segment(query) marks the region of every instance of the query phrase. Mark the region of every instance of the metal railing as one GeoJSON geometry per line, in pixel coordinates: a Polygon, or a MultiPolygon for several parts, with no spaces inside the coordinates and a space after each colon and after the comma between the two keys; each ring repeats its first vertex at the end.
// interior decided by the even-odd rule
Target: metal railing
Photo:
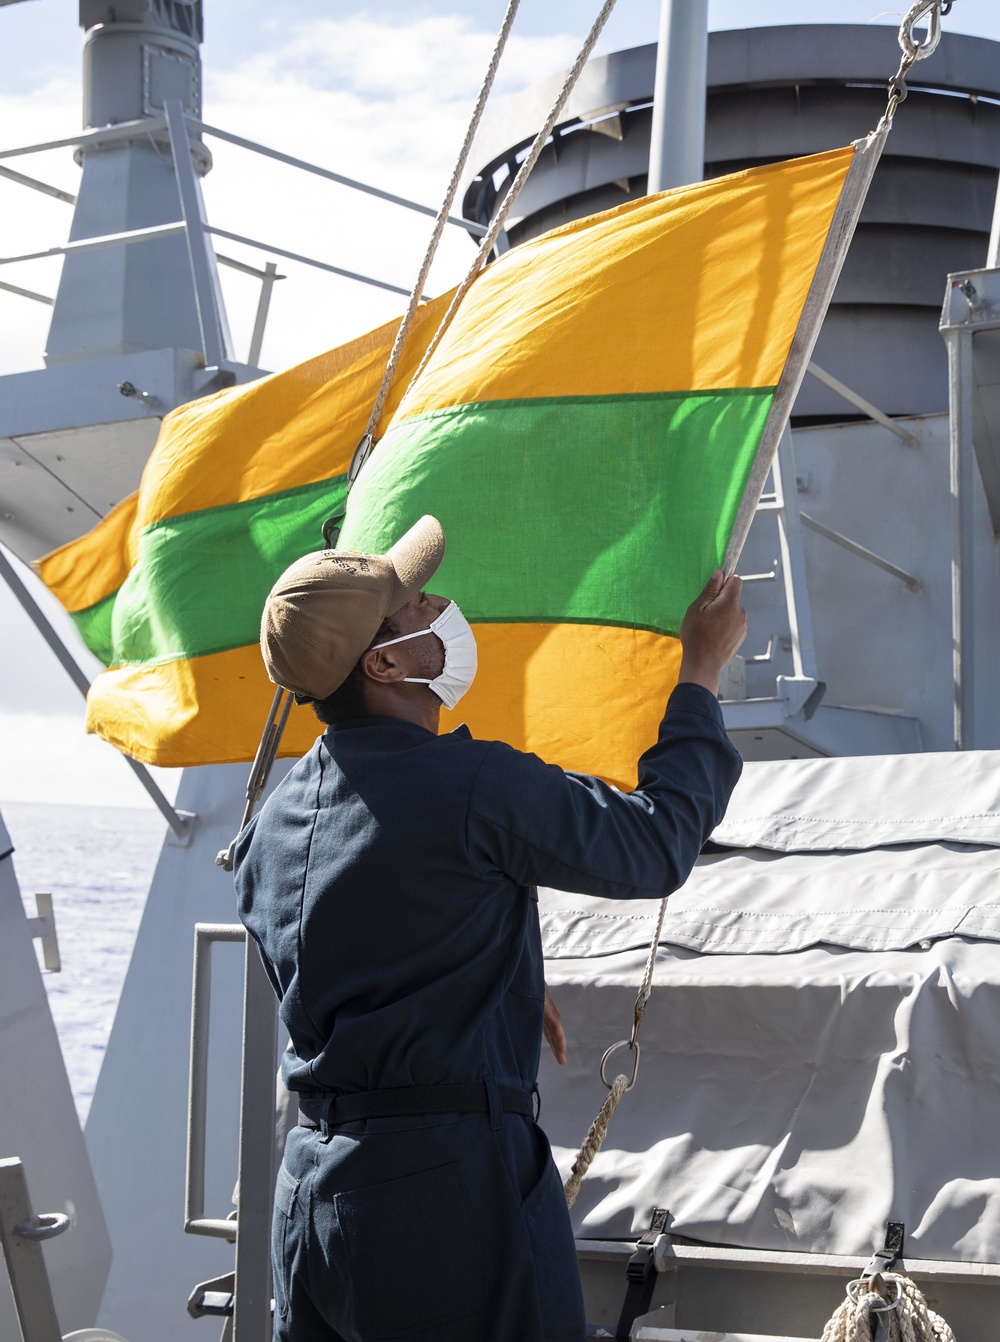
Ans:
{"type": "Polygon", "coordinates": [[[190,1074],[184,1228],[187,1232],[236,1241],[233,1342],[269,1342],[271,1331],[270,1225],[276,1166],[275,1112],[275,1085],[278,1033],[277,1002],[253,941],[241,925],[197,924],[195,930],[190,1074]],[[212,945],[219,943],[244,943],[243,1038],[238,1175],[238,1209],[235,1217],[215,1218],[204,1215],[212,945]]]}
{"type": "Polygon", "coordinates": [[[235,1240],[238,1227],[232,1218],[205,1217],[205,1181],[210,1011],[212,972],[211,947],[217,943],[245,942],[246,934],[242,926],[198,923],[195,928],[191,1030],[184,1228],[188,1233],[235,1240]]]}
{"type": "MultiPolygon", "coordinates": [[[[188,241],[206,365],[215,368],[225,356],[224,317],[211,272],[205,268],[205,239],[214,236],[356,282],[409,298],[410,289],[297,251],[208,224],[201,206],[201,196],[190,152],[181,152],[184,145],[190,146],[190,132],[211,136],[258,155],[416,213],[435,218],[435,209],[187,116],[179,102],[167,103],[164,116],[123,123],[55,140],[0,151],[0,177],[70,204],[77,202],[75,194],[3,165],[3,160],[69,147],[78,149],[104,147],[165,133],[170,140],[183,217],[161,225],[83,239],[29,253],[0,257],[0,267],[118,246],[125,246],[184,234],[188,241]]],[[[262,270],[215,252],[214,261],[259,279],[262,285],[247,362],[254,367],[259,359],[273,283],[284,278],[271,261],[262,270]]],[[[0,280],[0,290],[50,306],[55,299],[45,294],[0,280]]],[[[450,215],[446,222],[478,237],[487,231],[482,225],[450,215]]]]}

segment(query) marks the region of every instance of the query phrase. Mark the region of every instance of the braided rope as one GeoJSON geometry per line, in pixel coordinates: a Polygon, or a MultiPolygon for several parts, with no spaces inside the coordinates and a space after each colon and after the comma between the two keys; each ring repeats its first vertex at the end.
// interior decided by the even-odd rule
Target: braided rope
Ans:
{"type": "MultiPolygon", "coordinates": [[[[582,1181],[605,1139],[610,1121],[626,1091],[634,1086],[638,1068],[638,1033],[650,997],[657,950],[668,900],[664,897],[661,901],[642,980],[635,1003],[633,1024],[630,1040],[621,1042],[635,1051],[635,1063],[631,1079],[620,1073],[609,1086],[609,1093],[595,1119],[591,1125],[571,1168],[570,1175],[564,1186],[567,1207],[573,1207],[582,1181]]],[[[601,1074],[603,1079],[603,1069],[610,1052],[620,1045],[614,1045],[603,1057],[601,1074]]]]}
{"type": "Polygon", "coordinates": [[[955,1342],[954,1334],[944,1319],[929,1308],[921,1292],[910,1278],[894,1273],[874,1274],[867,1284],[869,1289],[856,1300],[849,1293],[828,1322],[822,1334],[821,1342],[871,1342],[875,1324],[880,1318],[888,1322],[888,1342],[955,1342]],[[882,1284],[900,1289],[900,1298],[897,1307],[885,1310],[886,1297],[880,1294],[882,1284]]]}
{"type": "Polygon", "coordinates": [[[468,273],[457,289],[450,305],[426,350],[411,384],[417,381],[440,342],[464,297],[486,263],[509,213],[547,141],[555,123],[579,77],[592,49],[615,5],[616,0],[606,0],[585,41],[525,159],[514,178],[487,232],[483,238],[477,255],[468,273]]]}
{"type": "Polygon", "coordinates": [[[572,1167],[570,1175],[564,1186],[567,1207],[571,1208],[575,1202],[582,1180],[603,1143],[610,1120],[629,1085],[629,1078],[623,1074],[619,1074],[614,1080],[608,1095],[597,1116],[591,1125],[572,1167]]]}
{"type": "Polygon", "coordinates": [[[450,214],[455,195],[501,59],[520,0],[509,1],[462,145],[443,201],[436,218],[431,238],[410,296],[408,307],[398,328],[386,368],[371,411],[365,437],[374,439],[414,318],[422,298],[425,283],[450,214]]]}
{"type": "Polygon", "coordinates": [[[633,1043],[638,1033],[638,1027],[645,1012],[651,993],[652,981],[655,964],[655,960],[667,906],[667,897],[661,900],[655,929],[652,937],[644,974],[637,998],[635,1012],[636,1019],[633,1034],[633,1043]]]}

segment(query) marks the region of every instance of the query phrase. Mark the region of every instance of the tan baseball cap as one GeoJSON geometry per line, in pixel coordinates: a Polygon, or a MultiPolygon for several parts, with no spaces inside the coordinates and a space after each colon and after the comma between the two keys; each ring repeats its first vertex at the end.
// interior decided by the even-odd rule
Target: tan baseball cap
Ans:
{"type": "Polygon", "coordinates": [[[264,663],[271,681],[303,699],[324,700],[342,684],[369,647],[384,619],[397,611],[432,578],[444,555],[445,539],[440,523],[430,515],[423,517],[383,555],[336,550],[313,551],[291,565],[276,582],[266,601],[262,617],[260,643],[264,663]]]}

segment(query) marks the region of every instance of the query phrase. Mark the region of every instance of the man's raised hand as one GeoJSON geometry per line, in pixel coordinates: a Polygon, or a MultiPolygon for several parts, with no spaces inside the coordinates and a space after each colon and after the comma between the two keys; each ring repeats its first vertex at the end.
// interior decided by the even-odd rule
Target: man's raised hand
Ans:
{"type": "Polygon", "coordinates": [[[681,625],[682,659],[678,682],[698,683],[717,696],[722,668],[734,656],[746,637],[747,617],[741,604],[742,580],[734,574],[726,581],[722,570],[716,570],[702,592],[688,608],[681,625]]]}

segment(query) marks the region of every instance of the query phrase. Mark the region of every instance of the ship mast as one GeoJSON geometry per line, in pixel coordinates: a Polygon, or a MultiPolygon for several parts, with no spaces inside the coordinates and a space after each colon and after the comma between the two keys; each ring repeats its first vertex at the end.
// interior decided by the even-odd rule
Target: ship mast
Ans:
{"type": "Polygon", "coordinates": [[[704,171],[705,113],[707,71],[707,0],[662,0],[656,64],[648,182],[648,192],[652,193],[702,180],[704,171]]]}

